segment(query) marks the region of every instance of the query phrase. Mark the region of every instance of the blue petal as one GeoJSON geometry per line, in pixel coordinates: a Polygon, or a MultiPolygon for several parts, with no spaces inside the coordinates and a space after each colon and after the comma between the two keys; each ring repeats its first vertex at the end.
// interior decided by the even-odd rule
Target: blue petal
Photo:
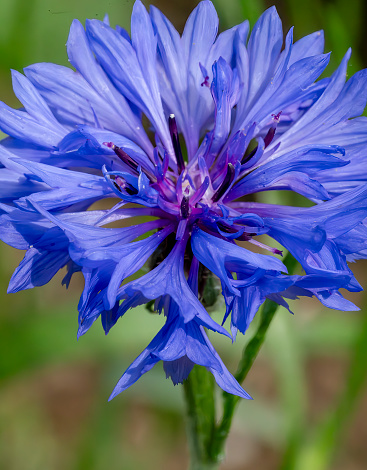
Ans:
{"type": "MultiPolygon", "coordinates": [[[[84,233],[96,231],[112,231],[114,235],[105,238],[112,244],[111,239],[123,242],[123,234],[119,232],[120,229],[103,229],[82,224],[96,224],[105,216],[107,211],[94,211],[60,214],[57,219],[46,212],[37,205],[38,212],[29,212],[14,208],[6,209],[4,205],[2,207],[7,213],[0,216],[1,238],[7,243],[19,249],[28,249],[24,259],[13,275],[9,287],[9,292],[14,292],[45,284],[55,275],[57,271],[70,261],[70,243],[64,231],[58,227],[54,227],[47,219],[51,219],[53,222],[58,221],[58,225],[63,229],[67,227],[84,227],[84,233]]],[[[105,217],[105,223],[120,219],[116,214],[111,217],[105,217]]],[[[98,237],[94,238],[94,244],[98,244],[98,237]]],[[[81,228],[80,236],[84,235],[81,228]]],[[[149,225],[144,227],[148,229],[149,225]]]]}
{"type": "Polygon", "coordinates": [[[219,58],[219,60],[213,64],[213,81],[211,86],[211,90],[215,106],[215,122],[213,135],[210,149],[210,153],[217,156],[226,141],[230,131],[231,119],[231,112],[232,108],[235,104],[234,97],[234,93],[233,74],[231,69],[223,58],[219,58]]]}
{"type": "Polygon", "coordinates": [[[5,168],[0,168],[0,202],[11,202],[19,198],[27,196],[35,192],[39,192],[48,189],[46,186],[41,183],[32,180],[26,176],[5,168]]]}
{"type": "Polygon", "coordinates": [[[303,59],[291,65],[285,73],[284,77],[278,88],[274,90],[271,100],[264,95],[259,99],[251,113],[251,119],[259,123],[264,120],[268,120],[270,115],[275,112],[281,111],[286,109],[293,104],[305,100],[305,98],[300,90],[306,90],[302,93],[307,93],[308,89],[321,74],[328,65],[330,54],[323,54],[321,55],[303,59]]]}
{"type": "Polygon", "coordinates": [[[120,289],[119,294],[119,299],[127,299],[121,304],[120,311],[121,316],[130,308],[137,305],[146,303],[149,300],[155,299],[168,294],[179,306],[180,314],[186,322],[190,321],[194,318],[200,324],[228,336],[227,331],[213,320],[190,288],[186,280],[183,269],[184,251],[187,241],[187,236],[178,242],[162,263],[157,267],[139,279],[131,281],[120,289]]]}
{"type": "Polygon", "coordinates": [[[45,250],[39,250],[35,248],[30,248],[19,266],[15,271],[10,281],[7,293],[14,293],[25,289],[29,289],[37,286],[41,286],[49,282],[52,278],[61,268],[65,266],[70,259],[67,250],[63,251],[54,251],[50,252],[45,250]]]}
{"type": "Polygon", "coordinates": [[[234,46],[235,50],[236,64],[237,71],[241,89],[239,99],[237,105],[238,112],[238,116],[236,116],[236,123],[240,122],[242,123],[244,119],[243,113],[246,109],[250,83],[249,57],[247,49],[245,45],[238,34],[236,38],[234,46]]]}
{"type": "Polygon", "coordinates": [[[311,143],[320,142],[324,144],[330,144],[339,143],[340,139],[340,131],[339,127],[347,120],[362,113],[366,103],[367,95],[366,91],[367,75],[366,69],[358,72],[344,84],[345,80],[347,65],[351,52],[348,51],[336,72],[334,73],[330,82],[321,96],[316,102],[295,124],[291,126],[287,132],[282,135],[282,145],[285,150],[288,146],[311,143]]]}
{"type": "Polygon", "coordinates": [[[220,387],[227,392],[249,399],[250,397],[242,388],[226,368],[218,355],[209,341],[203,329],[193,321],[185,323],[177,316],[172,320],[167,320],[167,322],[149,345],[128,368],[120,379],[111,395],[110,400],[137,381],[143,374],[151,369],[155,364],[161,360],[165,361],[165,368],[168,375],[172,377],[174,384],[181,382],[186,378],[192,367],[193,363],[206,366],[213,374],[215,379],[220,387]],[[171,366],[166,363],[175,362],[171,366]]]}
{"type": "MultiPolygon", "coordinates": [[[[14,157],[14,161],[20,164],[29,170],[52,188],[56,189],[35,193],[28,197],[29,200],[40,204],[46,209],[53,209],[70,206],[79,202],[91,200],[111,196],[113,193],[104,178],[93,175],[58,168],[48,165],[26,161],[20,158],[14,157]]],[[[27,198],[22,198],[17,201],[18,207],[28,207],[27,198]]]]}
{"type": "Polygon", "coordinates": [[[262,91],[270,79],[275,70],[279,55],[283,42],[282,24],[275,7],[271,7],[263,13],[256,23],[251,33],[248,45],[249,63],[250,75],[248,101],[249,103],[254,102],[256,98],[262,91]]]}
{"type": "Polygon", "coordinates": [[[317,294],[316,295],[322,304],[327,307],[330,308],[343,311],[356,311],[361,310],[357,306],[350,301],[344,298],[340,293],[336,292],[330,293],[329,291],[325,291],[317,294]]]}
{"type": "MultiPolygon", "coordinates": [[[[33,161],[47,164],[53,166],[65,168],[74,167],[86,169],[93,168],[100,170],[105,165],[111,170],[123,170],[131,173],[132,171],[105,143],[110,141],[127,152],[136,162],[139,165],[153,173],[155,168],[145,152],[132,141],[118,134],[112,132],[94,128],[89,126],[78,126],[77,130],[68,133],[59,143],[57,148],[45,155],[41,153],[39,157],[29,159],[33,161]]],[[[15,154],[24,157],[26,152],[19,152],[16,147],[15,154]]]]}
{"type": "MultiPolygon", "coordinates": [[[[141,48],[137,52],[130,43],[123,38],[115,31],[97,20],[88,20],[86,24],[88,38],[99,61],[107,74],[116,86],[127,98],[144,112],[152,123],[169,155],[174,156],[173,148],[168,128],[168,123],[164,115],[161,99],[158,92],[157,73],[150,75],[146,73],[145,67],[141,65],[140,60],[141,48]]],[[[139,26],[135,33],[136,37],[135,42],[140,40],[145,42],[145,35],[149,36],[156,45],[151,24],[149,25],[146,12],[144,8],[136,4],[135,15],[137,15],[146,27],[143,31],[139,26]]],[[[147,65],[150,71],[153,67],[152,62],[155,58],[155,53],[147,65]]],[[[133,20],[139,25],[138,18],[133,20]]]]}
{"type": "Polygon", "coordinates": [[[195,150],[195,140],[191,134],[196,131],[190,127],[190,119],[187,100],[184,98],[187,92],[188,82],[187,68],[183,65],[185,62],[181,39],[177,31],[165,16],[155,7],[151,5],[150,12],[153,24],[157,36],[159,53],[163,69],[160,74],[161,79],[160,86],[162,97],[165,102],[169,112],[174,114],[176,118],[178,127],[182,132],[188,145],[189,156],[191,157],[195,150]]]}
{"type": "MultiPolygon", "coordinates": [[[[227,308],[226,317],[232,309],[231,321],[231,329],[233,334],[238,330],[244,335],[258,310],[267,297],[272,294],[284,291],[285,290],[294,283],[292,276],[275,275],[266,274],[264,271],[261,276],[259,276],[255,284],[240,288],[240,295],[231,297],[226,294],[226,305],[230,304],[229,308],[227,308]]],[[[244,276],[239,276],[241,280],[244,276]]]]}
{"type": "Polygon", "coordinates": [[[238,294],[238,289],[233,285],[235,284],[228,274],[232,271],[240,273],[247,272],[251,274],[257,269],[281,271],[287,272],[286,268],[280,260],[270,256],[254,253],[227,241],[218,238],[208,234],[199,229],[195,229],[191,238],[191,245],[195,257],[211,271],[220,278],[224,285],[233,293],[238,294]]]}
{"type": "Polygon", "coordinates": [[[203,80],[200,65],[207,66],[210,70],[213,62],[219,58],[221,51],[226,57],[232,54],[232,47],[224,48],[225,44],[230,46],[230,39],[227,34],[218,43],[213,45],[217,33],[218,23],[218,18],[212,3],[207,0],[199,4],[190,16],[187,22],[181,39],[175,29],[158,9],[151,7],[151,15],[158,39],[159,51],[163,66],[161,84],[160,83],[163,98],[169,111],[175,114],[178,125],[184,135],[188,151],[189,159],[193,157],[196,151],[201,130],[208,119],[213,109],[212,99],[206,87],[201,86],[203,80]]]}
{"type": "Polygon", "coordinates": [[[112,117],[116,112],[119,117],[110,130],[115,130],[115,127],[123,122],[123,127],[126,129],[124,133],[127,137],[134,138],[150,155],[152,152],[152,146],[144,131],[143,127],[140,120],[131,109],[127,101],[116,89],[98,63],[94,57],[89,44],[83,27],[78,20],[74,20],[71,26],[67,46],[68,55],[71,63],[95,91],[98,96],[101,97],[104,104],[104,113],[109,112],[111,113],[110,123],[113,119],[112,117]]]}
{"type": "Polygon", "coordinates": [[[9,212],[1,215],[0,218],[0,236],[1,240],[17,249],[27,249],[37,241],[44,233],[47,230],[51,227],[51,224],[46,221],[40,220],[39,214],[32,212],[22,211],[9,206],[10,208],[9,212]]]}
{"type": "Polygon", "coordinates": [[[306,36],[300,39],[294,43],[291,54],[289,65],[291,65],[296,62],[305,58],[318,55],[323,53],[324,47],[324,35],[323,31],[317,31],[306,36]]]}
{"type": "Polygon", "coordinates": [[[209,66],[215,62],[221,56],[228,64],[232,65],[235,60],[236,56],[236,49],[235,44],[239,39],[242,43],[246,42],[249,30],[249,23],[247,20],[242,23],[220,33],[214,43],[211,49],[206,63],[209,66]]]}
{"type": "Polygon", "coordinates": [[[13,89],[15,94],[24,107],[28,114],[33,118],[41,125],[47,127],[56,134],[61,136],[65,135],[66,130],[56,119],[48,106],[34,86],[27,78],[18,72],[12,70],[13,89]]]}
{"type": "MultiPolygon", "coordinates": [[[[210,69],[213,63],[206,63],[218,31],[218,17],[214,7],[210,1],[204,0],[193,10],[186,23],[182,37],[182,45],[184,53],[185,62],[188,70],[188,88],[185,98],[188,103],[189,115],[191,130],[189,140],[190,144],[197,147],[197,144],[201,128],[208,117],[208,111],[212,110],[211,98],[206,87],[201,86],[203,79],[200,67],[200,63],[210,69]]],[[[190,154],[193,155],[192,148],[190,154]]]]}
{"type": "MultiPolygon", "coordinates": [[[[268,189],[287,189],[285,183],[281,188],[279,182],[279,178],[285,176],[289,173],[289,187],[293,190],[308,197],[309,191],[308,187],[312,184],[309,179],[305,178],[305,189],[301,186],[297,187],[291,184],[295,181],[295,172],[301,172],[309,176],[317,176],[320,170],[345,166],[348,162],[331,154],[340,152],[340,148],[336,147],[310,147],[300,147],[293,151],[274,158],[273,156],[244,177],[228,194],[227,199],[232,199],[237,198],[245,194],[249,194],[268,189]]],[[[322,187],[318,182],[313,183],[313,194],[312,199],[316,197],[320,200],[329,199],[327,192],[322,187]]],[[[266,159],[266,153],[263,158],[266,159]]]]}
{"type": "Polygon", "coordinates": [[[5,104],[0,102],[0,129],[5,133],[15,138],[23,140],[28,143],[50,148],[56,147],[59,141],[63,138],[65,134],[55,129],[53,126],[40,123],[34,118],[24,111],[18,110],[14,110],[5,104]]]}
{"type": "Polygon", "coordinates": [[[171,378],[174,385],[181,383],[186,380],[188,376],[195,364],[186,355],[172,361],[164,361],[163,364],[164,370],[166,374],[166,378],[171,378]]]}
{"type": "Polygon", "coordinates": [[[68,68],[53,64],[46,64],[42,63],[30,66],[25,69],[26,74],[37,88],[60,121],[70,126],[81,124],[93,125],[121,133],[142,143],[145,148],[152,152],[152,146],[147,143],[148,140],[139,121],[129,107],[129,113],[127,104],[121,109],[108,103],[103,95],[103,91],[99,94],[80,74],[73,71],[68,68]],[[131,122],[125,122],[130,113],[131,122]]]}
{"type": "Polygon", "coordinates": [[[199,3],[197,7],[193,10],[188,19],[185,26],[182,37],[183,46],[188,63],[188,69],[193,71],[196,76],[200,78],[200,69],[198,69],[199,62],[208,55],[217,35],[219,19],[212,2],[205,0],[199,3]]]}

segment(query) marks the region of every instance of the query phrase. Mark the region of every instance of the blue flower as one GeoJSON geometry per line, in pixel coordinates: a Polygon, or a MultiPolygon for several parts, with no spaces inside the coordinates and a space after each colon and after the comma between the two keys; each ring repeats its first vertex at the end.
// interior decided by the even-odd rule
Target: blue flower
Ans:
{"type": "Polygon", "coordinates": [[[79,335],[83,335],[100,316],[105,333],[131,308],[150,302],[167,317],[165,325],[119,380],[112,397],[126,389],[160,360],[174,385],[186,379],[195,363],[207,367],[224,391],[250,398],[226,368],[208,338],[205,329],[235,338],[238,331],[244,334],[262,303],[268,298],[289,309],[287,299],[313,295],[330,308],[349,310],[358,308],[341,296],[339,289],[362,290],[346,262],[366,257],[367,194],[365,145],[367,133],[367,119],[361,116],[367,100],[367,73],[364,69],[345,81],[350,50],[330,78],[318,79],[328,64],[329,54],[323,54],[323,32],[316,32],[293,43],[292,29],[286,36],[284,47],[281,22],[274,6],[263,13],[250,34],[248,21],[218,35],[218,18],[211,1],[203,0],[188,18],[182,37],[160,11],[152,6],[150,12],[137,0],[132,13],[131,36],[120,27],[110,28],[108,21],[88,20],[85,29],[76,19],[72,24],[67,46],[70,63],[75,69],[44,63],[31,65],[24,70],[25,75],[13,71],[13,90],[24,107],[18,111],[0,103],[0,129],[9,136],[0,145],[0,236],[3,241],[27,253],[10,280],[9,293],[46,284],[60,269],[67,267],[66,287],[74,273],[81,270],[86,282],[79,303],[79,335]],[[286,206],[256,202],[256,193],[283,189],[307,197],[310,207],[286,206]],[[223,324],[216,323],[206,310],[208,285],[217,280],[221,284],[224,306],[223,324]],[[284,249],[290,252],[303,268],[304,274],[291,275],[281,260],[284,249]],[[277,248],[264,244],[264,236],[273,239],[277,248]],[[95,209],[94,203],[105,199],[104,209],[95,209]],[[124,222],[119,229],[107,226],[113,222],[124,222]],[[227,318],[231,333],[224,327],[227,318]]]}

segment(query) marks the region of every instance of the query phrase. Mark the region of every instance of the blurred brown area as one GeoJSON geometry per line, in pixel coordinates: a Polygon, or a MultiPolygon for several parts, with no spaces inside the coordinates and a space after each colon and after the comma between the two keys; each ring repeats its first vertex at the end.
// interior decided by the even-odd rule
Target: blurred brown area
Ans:
{"type": "MultiPolygon", "coordinates": [[[[183,470],[187,468],[188,460],[185,435],[180,414],[166,411],[148,398],[131,394],[128,398],[118,397],[112,413],[119,413],[112,419],[106,397],[97,397],[103,375],[103,365],[78,361],[44,368],[10,382],[0,390],[0,415],[2,423],[6,423],[7,429],[1,433],[0,460],[4,469],[39,468],[41,463],[51,470],[61,470],[79,468],[103,468],[100,462],[89,463],[89,457],[79,458],[87,435],[91,447],[100,445],[99,436],[88,435],[95,426],[96,413],[105,413],[109,415],[101,420],[106,438],[122,444],[113,454],[106,453],[102,461],[111,468],[136,469],[157,468],[171,470],[183,470]],[[33,458],[36,466],[28,465],[33,458]]],[[[244,426],[242,420],[246,420],[245,408],[251,406],[248,402],[241,404],[241,414],[236,419],[227,444],[227,454],[222,466],[222,470],[250,470],[257,468],[268,470],[278,470],[282,461],[282,449],[252,433],[250,427],[244,426]]],[[[306,378],[308,386],[308,418],[312,421],[329,409],[341,390],[345,375],[346,359],[324,356],[308,361],[306,378]]],[[[367,434],[365,419],[367,411],[367,395],[365,394],[343,437],[343,445],[331,468],[338,470],[365,470],[367,461],[367,450],[365,445],[367,434]]],[[[245,385],[257,400],[264,400],[267,404],[277,400],[277,383],[267,360],[260,358],[256,363],[245,385]]],[[[174,393],[181,394],[180,386],[175,388],[174,393]]],[[[160,379],[164,381],[162,373],[160,379]]]]}

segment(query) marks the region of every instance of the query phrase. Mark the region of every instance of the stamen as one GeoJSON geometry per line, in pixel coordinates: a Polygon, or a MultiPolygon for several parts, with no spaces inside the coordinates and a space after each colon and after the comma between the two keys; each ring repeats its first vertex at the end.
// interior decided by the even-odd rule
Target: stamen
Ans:
{"type": "Polygon", "coordinates": [[[104,142],[103,145],[107,146],[107,147],[112,149],[119,158],[128,166],[133,170],[137,172],[138,164],[122,149],[111,142],[104,142]]]}
{"type": "Polygon", "coordinates": [[[274,114],[271,115],[274,121],[279,122],[280,120],[280,116],[282,113],[282,111],[278,112],[280,113],[274,114]]]}
{"type": "MultiPolygon", "coordinates": [[[[283,252],[280,250],[276,248],[271,247],[258,241],[254,239],[250,239],[249,242],[257,246],[273,253],[279,255],[283,256],[283,252]]],[[[254,235],[256,235],[255,233],[254,235]]]]}
{"type": "Polygon", "coordinates": [[[222,183],[218,189],[213,196],[212,199],[213,202],[216,202],[221,199],[221,198],[229,188],[233,181],[235,176],[235,170],[234,166],[230,163],[229,163],[227,168],[227,172],[225,177],[222,183]]]}
{"type": "Polygon", "coordinates": [[[177,161],[178,169],[180,173],[185,169],[185,165],[184,161],[180,144],[176,121],[175,116],[174,114],[170,114],[169,119],[169,129],[174,149],[177,161]]]}
{"type": "Polygon", "coordinates": [[[206,86],[206,87],[210,87],[209,78],[210,77],[206,75],[204,78],[204,80],[201,84],[201,87],[206,86]]]}
{"type": "Polygon", "coordinates": [[[280,120],[280,116],[282,112],[281,110],[279,113],[271,115],[273,119],[275,122],[270,128],[264,139],[265,148],[269,146],[273,139],[276,132],[276,129],[278,124],[280,120]]]}
{"type": "Polygon", "coordinates": [[[258,149],[258,146],[256,146],[246,157],[246,153],[241,160],[241,163],[242,165],[248,162],[256,153],[258,149]]]}
{"type": "Polygon", "coordinates": [[[125,190],[127,194],[131,195],[135,195],[139,192],[138,191],[135,187],[130,184],[125,180],[119,176],[118,176],[114,182],[115,187],[121,192],[121,188],[125,190]]]}
{"type": "MultiPolygon", "coordinates": [[[[115,153],[121,160],[124,163],[131,169],[137,173],[139,173],[138,168],[139,168],[139,164],[132,158],[121,148],[117,146],[112,142],[103,142],[103,145],[107,146],[107,147],[112,149],[115,153]]],[[[146,175],[151,182],[156,182],[157,180],[156,176],[144,168],[141,167],[141,171],[146,175]]]]}
{"type": "Polygon", "coordinates": [[[200,63],[199,64],[204,81],[201,83],[201,87],[206,86],[206,87],[210,87],[209,78],[206,68],[200,63]]]}
{"type": "Polygon", "coordinates": [[[116,189],[120,192],[122,192],[120,187],[114,180],[113,183],[116,189]]]}
{"type": "Polygon", "coordinates": [[[272,126],[268,131],[264,139],[264,145],[266,149],[268,146],[272,141],[274,137],[276,131],[276,127],[274,126],[272,126]]]}
{"type": "Polygon", "coordinates": [[[189,202],[189,198],[185,196],[184,195],[181,201],[181,206],[180,208],[181,212],[181,216],[186,219],[187,217],[188,219],[190,211],[189,202]]]}

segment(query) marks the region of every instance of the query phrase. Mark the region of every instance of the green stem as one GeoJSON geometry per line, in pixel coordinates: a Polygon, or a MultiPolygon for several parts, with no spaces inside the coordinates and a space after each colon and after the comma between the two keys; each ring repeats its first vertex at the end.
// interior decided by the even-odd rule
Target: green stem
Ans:
{"type": "MultiPolygon", "coordinates": [[[[257,331],[244,349],[243,354],[237,369],[235,376],[236,380],[240,383],[244,381],[254,362],[265,339],[266,334],[278,308],[278,304],[268,299],[264,302],[260,317],[260,322],[257,331]]],[[[216,428],[213,437],[211,449],[212,460],[221,460],[224,456],[224,449],[227,438],[229,434],[235,410],[240,400],[240,397],[223,392],[223,414],[222,419],[216,428]]],[[[287,267],[289,273],[292,273],[297,262],[289,253],[284,259],[284,263],[287,267]]]]}
{"type": "Polygon", "coordinates": [[[190,470],[213,470],[218,468],[219,462],[211,458],[210,451],[211,443],[215,426],[215,410],[214,387],[214,379],[211,373],[206,370],[206,368],[195,365],[187,380],[184,381],[183,385],[187,411],[187,431],[190,454],[190,470]]]}
{"type": "MultiPolygon", "coordinates": [[[[190,470],[212,470],[217,469],[224,456],[224,446],[230,430],[235,409],[240,397],[223,392],[223,416],[221,422],[216,426],[214,391],[214,378],[204,367],[195,366],[184,384],[184,389],[187,408],[187,432],[190,451],[190,470]]],[[[266,300],[261,311],[259,327],[253,337],[244,349],[235,377],[240,384],[244,380],[251,368],[265,339],[266,333],[279,305],[271,300],[266,300]]],[[[286,255],[284,262],[290,274],[297,262],[292,256],[286,255]]]]}
{"type": "MultiPolygon", "coordinates": [[[[275,302],[266,299],[261,314],[261,318],[259,327],[255,334],[245,348],[235,376],[240,384],[245,379],[252,366],[265,339],[266,333],[275,314],[278,306],[275,302]]],[[[217,427],[214,434],[211,453],[214,458],[221,459],[224,455],[224,446],[230,430],[234,414],[236,407],[240,400],[240,397],[223,392],[224,406],[222,419],[217,427]]]]}

